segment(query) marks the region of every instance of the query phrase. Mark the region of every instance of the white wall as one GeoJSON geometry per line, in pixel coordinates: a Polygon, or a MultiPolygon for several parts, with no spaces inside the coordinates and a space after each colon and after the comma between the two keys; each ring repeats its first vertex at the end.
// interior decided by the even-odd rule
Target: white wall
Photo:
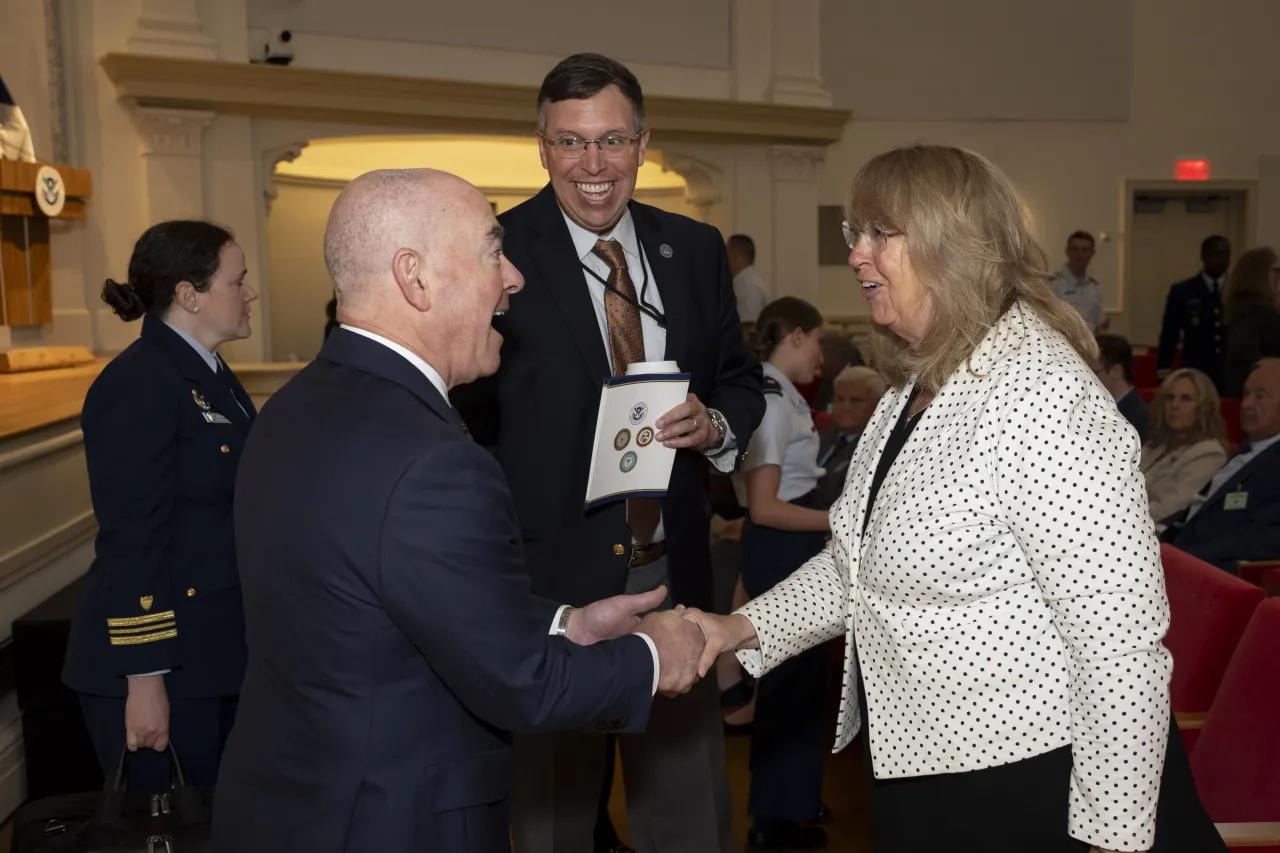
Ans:
{"type": "MultiPolygon", "coordinates": [[[[334,2],[330,0],[247,0],[250,27],[289,29],[296,35],[338,37],[566,55],[584,51],[602,53],[626,62],[662,63],[697,68],[730,68],[730,0],[649,0],[642,4],[610,0],[588,3],[577,0],[470,0],[466,2],[406,2],[402,0],[363,0],[359,2],[334,2]]],[[[398,73],[414,74],[407,68],[398,73]]]]}
{"type": "MultiPolygon", "coordinates": [[[[974,0],[961,6],[937,0],[906,0],[893,4],[831,0],[824,5],[824,72],[846,74],[846,79],[825,79],[826,86],[856,109],[842,141],[829,149],[820,180],[821,204],[840,205],[849,182],[866,159],[891,147],[919,142],[967,146],[991,158],[1017,182],[1035,217],[1038,234],[1052,264],[1061,264],[1066,235],[1077,228],[1107,233],[1090,270],[1102,284],[1108,310],[1127,308],[1121,293],[1125,240],[1124,181],[1171,179],[1176,159],[1198,157],[1210,159],[1214,179],[1257,182],[1258,225],[1251,242],[1280,243],[1280,110],[1280,67],[1270,43],[1280,30],[1280,4],[1269,0],[1079,0],[1070,4],[1026,4],[1011,0],[974,0]],[[843,49],[833,35],[841,18],[866,24],[843,49]],[[1001,19],[1012,29],[997,39],[990,34],[1001,19]]],[[[819,272],[822,307],[830,313],[865,314],[865,306],[846,267],[825,267],[819,272]]],[[[1121,312],[1112,325],[1123,333],[1128,320],[1121,312]]]]}

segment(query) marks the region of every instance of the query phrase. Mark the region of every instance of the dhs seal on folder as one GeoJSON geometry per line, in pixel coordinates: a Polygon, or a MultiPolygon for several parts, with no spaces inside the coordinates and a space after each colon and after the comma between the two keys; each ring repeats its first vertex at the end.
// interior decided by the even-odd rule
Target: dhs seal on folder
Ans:
{"type": "Polygon", "coordinates": [[[615,501],[642,497],[663,498],[668,487],[676,452],[657,441],[657,419],[687,400],[690,374],[678,372],[676,361],[634,363],[628,366],[627,375],[606,379],[602,390],[584,506],[588,509],[615,501]]]}

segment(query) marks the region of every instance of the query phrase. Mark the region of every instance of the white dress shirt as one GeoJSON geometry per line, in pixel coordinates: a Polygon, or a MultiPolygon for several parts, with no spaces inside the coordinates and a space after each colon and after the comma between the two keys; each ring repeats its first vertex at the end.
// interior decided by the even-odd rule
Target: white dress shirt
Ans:
{"type": "Polygon", "coordinates": [[[874,472],[913,387],[892,388],[882,399],[853,455],[845,490],[831,511],[832,540],[822,552],[741,610],[756,628],[760,650],[738,653],[746,668],[758,677],[789,657],[843,634],[848,647],[835,747],[847,747],[861,727],[856,679],[862,678],[871,715],[869,733],[874,775],[880,779],[963,772],[1007,764],[1070,745],[1072,752],[1068,830],[1072,837],[1105,849],[1147,850],[1153,842],[1159,785],[1169,730],[1170,655],[1161,642],[1170,622],[1158,544],[1147,509],[1137,435],[1069,342],[1021,302],[1009,309],[926,409],[884,479],[863,530],[874,472]]]}
{"type": "Polygon", "coordinates": [[[767,291],[762,277],[754,266],[748,266],[733,277],[733,286],[740,322],[756,322],[762,310],[768,302],[767,291]]]}
{"type": "MultiPolygon", "coordinates": [[[[609,265],[592,251],[598,241],[617,241],[624,250],[628,271],[640,303],[648,306],[658,314],[663,314],[663,304],[657,281],[636,234],[632,217],[628,208],[610,234],[598,235],[578,225],[562,212],[580,262],[606,282],[612,270],[609,265]]],[[[646,362],[666,361],[667,330],[645,311],[639,311],[646,362]]],[[[605,301],[605,288],[600,281],[584,269],[583,276],[595,310],[606,354],[612,372],[613,366],[605,301]]],[[[734,470],[736,442],[729,429],[721,446],[703,452],[718,470],[728,474],[734,470]]],[[[650,541],[656,543],[665,540],[664,522],[661,517],[650,541]]]]}
{"type": "Polygon", "coordinates": [[[1216,279],[1212,278],[1202,270],[1201,275],[1202,279],[1214,294],[1221,295],[1225,282],[1226,276],[1225,274],[1216,279]]]}
{"type": "MultiPolygon", "coordinates": [[[[447,386],[439,373],[417,354],[397,343],[375,333],[341,323],[341,328],[382,344],[402,356],[421,372],[439,391],[447,404],[452,405],[449,401],[447,386]]],[[[659,673],[660,661],[656,645],[647,634],[637,633],[648,645],[651,652],[654,668],[652,693],[656,694],[659,681],[659,673]]],[[[548,633],[554,635],[561,616],[568,605],[561,605],[556,611],[548,633]]]]}
{"type": "Polygon", "coordinates": [[[789,379],[772,362],[765,362],[762,366],[764,376],[776,380],[783,394],[765,393],[766,408],[760,424],[752,435],[748,456],[740,476],[745,483],[746,472],[765,465],[779,465],[780,475],[777,496],[780,501],[792,501],[815,489],[819,478],[826,472],[816,464],[821,442],[808,404],[789,379]]]}

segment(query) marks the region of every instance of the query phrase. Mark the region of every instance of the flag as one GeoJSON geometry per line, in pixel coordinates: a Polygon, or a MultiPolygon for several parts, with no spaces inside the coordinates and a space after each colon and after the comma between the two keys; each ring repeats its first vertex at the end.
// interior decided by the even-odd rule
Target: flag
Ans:
{"type": "Polygon", "coordinates": [[[0,159],[18,160],[28,162],[36,162],[30,131],[21,110],[0,77],[0,159]]]}

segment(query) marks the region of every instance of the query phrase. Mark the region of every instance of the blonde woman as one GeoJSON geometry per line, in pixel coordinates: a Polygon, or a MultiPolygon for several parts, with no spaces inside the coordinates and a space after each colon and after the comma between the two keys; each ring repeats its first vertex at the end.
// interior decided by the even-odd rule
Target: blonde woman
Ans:
{"type": "Polygon", "coordinates": [[[1180,369],[1166,376],[1153,403],[1148,439],[1142,448],[1141,469],[1145,479],[1151,517],[1158,522],[1185,509],[1197,493],[1207,484],[1226,461],[1226,434],[1220,410],[1220,400],[1211,379],[1203,372],[1193,369],[1180,369]]]}
{"type": "Polygon", "coordinates": [[[1092,334],[1076,311],[1055,296],[1026,212],[1007,177],[981,156],[951,147],[915,146],[878,155],[865,165],[849,189],[845,230],[852,266],[876,327],[877,365],[891,382],[854,453],[845,490],[830,514],[832,539],[825,549],[771,589],[726,618],[688,610],[708,637],[704,669],[721,649],[736,649],[756,675],[835,637],[847,638],[845,677],[835,747],[845,748],[868,722],[864,748],[874,850],[904,853],[960,850],[986,853],[1225,850],[1197,798],[1179,738],[1170,736],[1170,655],[1161,643],[1170,621],[1160,559],[1139,467],[1139,438],[1088,366],[1098,356],[1092,334]]]}

